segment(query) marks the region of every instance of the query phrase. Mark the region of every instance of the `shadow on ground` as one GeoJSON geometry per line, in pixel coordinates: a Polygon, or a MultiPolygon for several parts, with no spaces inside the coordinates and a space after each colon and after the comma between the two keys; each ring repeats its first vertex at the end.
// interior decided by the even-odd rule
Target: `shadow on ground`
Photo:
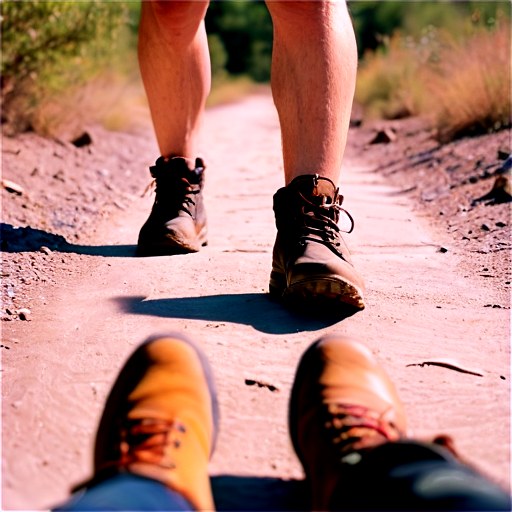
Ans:
{"type": "Polygon", "coordinates": [[[16,253],[21,252],[34,252],[39,251],[41,247],[46,247],[52,251],[64,253],[72,253],[95,256],[112,257],[136,257],[136,245],[91,246],[71,244],[62,236],[29,227],[24,227],[16,228],[9,224],[0,223],[1,239],[0,247],[2,252],[16,253]]]}
{"type": "Polygon", "coordinates": [[[285,511],[289,510],[300,511],[310,510],[310,497],[308,493],[308,487],[303,480],[284,480],[275,478],[245,477],[226,475],[211,477],[211,483],[215,501],[216,509],[220,511],[285,511]]]}
{"type": "Polygon", "coordinates": [[[290,334],[303,331],[314,331],[326,328],[340,321],[345,315],[324,318],[312,316],[306,316],[302,313],[288,310],[280,303],[270,299],[267,294],[231,294],[196,297],[147,300],[142,297],[118,297],[114,299],[125,313],[168,318],[236,323],[253,326],[256,330],[269,334],[290,334]]]}

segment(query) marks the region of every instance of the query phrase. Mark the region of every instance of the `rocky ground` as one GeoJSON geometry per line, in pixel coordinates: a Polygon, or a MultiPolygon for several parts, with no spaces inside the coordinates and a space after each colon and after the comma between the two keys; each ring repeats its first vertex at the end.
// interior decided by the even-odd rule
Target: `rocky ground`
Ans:
{"type": "Polygon", "coordinates": [[[26,133],[13,137],[2,137],[2,201],[3,207],[2,230],[2,321],[22,320],[26,315],[18,315],[19,310],[30,310],[32,297],[39,283],[55,283],[74,271],[74,265],[65,257],[65,253],[93,240],[98,221],[106,219],[113,213],[129,209],[132,203],[143,195],[151,181],[147,168],[153,163],[147,160],[147,148],[155,145],[151,132],[135,135],[110,132],[99,126],[87,129],[88,143],[78,147],[71,142],[49,140],[32,133],[26,133]]]}

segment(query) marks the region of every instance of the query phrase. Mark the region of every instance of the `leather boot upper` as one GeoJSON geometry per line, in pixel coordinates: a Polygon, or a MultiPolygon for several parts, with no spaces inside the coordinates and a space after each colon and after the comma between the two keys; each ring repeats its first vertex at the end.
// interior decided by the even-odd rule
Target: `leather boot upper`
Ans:
{"type": "Polygon", "coordinates": [[[97,434],[94,467],[97,476],[114,471],[126,471],[160,481],[183,496],[198,510],[213,510],[214,506],[207,469],[217,430],[217,408],[211,378],[205,373],[209,368],[194,346],[182,338],[159,338],[142,346],[130,359],[120,374],[107,402],[97,434]]]}
{"type": "Polygon", "coordinates": [[[360,308],[364,307],[363,297],[364,285],[363,279],[354,268],[349,251],[342,237],[338,224],[341,211],[347,215],[351,223],[350,233],[353,227],[352,217],[341,206],[343,199],[335,185],[329,179],[313,175],[305,175],[297,178],[287,186],[277,191],[274,197],[274,209],[278,233],[274,246],[271,285],[283,290],[284,294],[311,290],[319,295],[329,295],[333,290],[333,284],[340,283],[339,300],[348,302],[360,308]]]}
{"type": "Polygon", "coordinates": [[[368,348],[361,344],[345,338],[330,337],[313,344],[303,356],[296,375],[290,406],[290,431],[294,447],[312,484],[313,496],[313,510],[327,510],[330,495],[342,476],[344,466],[358,463],[363,452],[390,441],[398,441],[406,431],[405,413],[393,385],[368,348]]]}
{"type": "Polygon", "coordinates": [[[194,252],[199,250],[206,242],[207,222],[202,193],[204,186],[204,174],[205,166],[201,159],[196,159],[194,171],[189,169],[186,159],[178,157],[171,158],[167,160],[161,156],[150,169],[151,174],[155,181],[155,201],[150,216],[140,231],[138,245],[138,252],[142,255],[150,255],[154,253],[166,252],[173,253],[173,248],[178,252],[194,252]]]}

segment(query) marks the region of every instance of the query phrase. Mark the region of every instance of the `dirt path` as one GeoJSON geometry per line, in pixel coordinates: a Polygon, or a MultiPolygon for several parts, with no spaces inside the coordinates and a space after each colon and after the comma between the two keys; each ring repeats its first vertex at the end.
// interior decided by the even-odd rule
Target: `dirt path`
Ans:
{"type": "MultiPolygon", "coordinates": [[[[149,196],[100,223],[93,241],[51,256],[64,259],[73,272],[53,286],[40,287],[33,298],[31,322],[3,322],[3,385],[3,509],[39,509],[66,498],[69,487],[90,474],[93,437],[105,397],[122,362],[142,339],[155,332],[184,331],[196,339],[210,357],[217,377],[221,408],[221,434],[211,465],[211,474],[253,478],[216,479],[216,489],[244,482],[271,490],[275,482],[262,478],[301,479],[302,473],[288,441],[286,417],[288,396],[298,358],[308,345],[321,335],[333,332],[347,333],[365,341],[386,365],[407,407],[411,432],[424,439],[443,432],[452,435],[462,455],[505,487],[510,479],[510,425],[509,310],[484,307],[497,301],[496,292],[460,272],[456,253],[439,251],[445,236],[433,231],[425,218],[413,213],[410,203],[359,162],[346,160],[340,183],[346,206],[356,220],[356,230],[347,237],[355,262],[367,282],[367,309],[341,322],[298,317],[266,297],[275,229],[272,210],[272,195],[282,184],[279,127],[270,98],[257,95],[237,104],[212,109],[207,113],[203,152],[208,165],[206,204],[209,217],[209,245],[199,254],[146,259],[134,258],[136,237],[153,201],[149,196]],[[417,366],[430,361],[450,363],[468,372],[433,365],[417,366]],[[247,385],[246,380],[263,384],[247,385]]],[[[149,162],[157,152],[153,142],[146,150],[149,162]]]]}

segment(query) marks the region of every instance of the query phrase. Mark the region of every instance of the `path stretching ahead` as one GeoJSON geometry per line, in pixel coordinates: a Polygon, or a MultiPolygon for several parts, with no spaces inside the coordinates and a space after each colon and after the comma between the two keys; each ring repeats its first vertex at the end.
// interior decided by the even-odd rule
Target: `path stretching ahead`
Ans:
{"type": "MultiPolygon", "coordinates": [[[[209,218],[209,245],[198,254],[141,259],[133,257],[138,231],[149,211],[152,199],[148,196],[133,208],[105,221],[93,245],[102,245],[106,256],[62,255],[76,264],[77,271],[32,308],[33,321],[3,324],[3,338],[15,340],[17,349],[3,352],[3,509],[31,509],[47,507],[65,498],[71,485],[90,475],[93,437],[105,397],[123,361],[140,341],[154,332],[185,331],[204,348],[216,371],[221,409],[221,432],[211,466],[212,475],[301,478],[302,473],[287,436],[287,401],[296,365],[302,352],[314,340],[329,332],[347,333],[366,342],[387,368],[407,408],[411,433],[424,438],[443,432],[452,435],[462,456],[505,486],[510,478],[509,322],[507,310],[481,307],[493,301],[493,292],[458,272],[456,255],[437,251],[443,240],[429,228],[427,220],[413,214],[409,203],[358,161],[345,161],[340,184],[346,207],[357,223],[353,234],[346,236],[356,265],[367,281],[367,309],[341,322],[298,317],[266,297],[275,231],[271,196],[283,183],[279,127],[271,99],[263,95],[207,111],[203,153],[208,164],[205,201],[209,218]],[[448,361],[480,376],[438,366],[417,366],[426,361],[448,361]],[[246,385],[246,380],[259,382],[270,386],[246,385]]],[[[155,159],[156,145],[148,147],[148,162],[155,159]]]]}

